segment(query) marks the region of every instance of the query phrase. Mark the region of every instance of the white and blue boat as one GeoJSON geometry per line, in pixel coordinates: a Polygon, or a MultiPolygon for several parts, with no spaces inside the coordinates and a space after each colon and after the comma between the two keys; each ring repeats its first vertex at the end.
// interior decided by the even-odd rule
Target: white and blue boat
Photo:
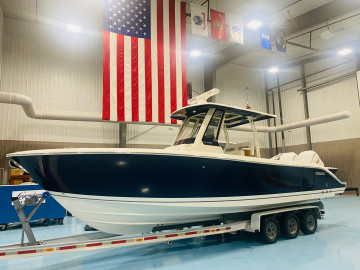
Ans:
{"type": "Polygon", "coordinates": [[[346,183],[342,182],[325,166],[314,152],[309,152],[298,155],[281,155],[271,159],[261,158],[256,129],[254,122],[276,117],[273,115],[236,107],[204,102],[199,102],[176,111],[171,115],[172,119],[184,121],[179,133],[172,146],[162,150],[148,149],[109,148],[97,149],[84,148],[74,149],[36,150],[13,153],[6,156],[21,165],[42,188],[49,191],[58,202],[74,215],[89,225],[101,231],[116,234],[146,233],[163,226],[201,222],[209,220],[222,220],[227,214],[246,213],[267,209],[293,205],[310,204],[345,191],[346,183]],[[249,123],[254,131],[254,142],[230,143],[227,130],[249,123]],[[306,156],[317,157],[306,160],[306,156]]]}

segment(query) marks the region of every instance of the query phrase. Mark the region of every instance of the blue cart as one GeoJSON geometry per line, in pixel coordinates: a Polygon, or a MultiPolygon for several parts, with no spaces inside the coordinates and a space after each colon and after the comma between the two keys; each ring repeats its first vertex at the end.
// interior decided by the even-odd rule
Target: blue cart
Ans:
{"type": "MultiPolygon", "coordinates": [[[[39,195],[39,199],[44,192],[45,192],[39,185],[35,184],[27,184],[25,185],[10,185],[0,186],[0,230],[6,229],[8,224],[11,223],[20,222],[20,221],[13,204],[12,199],[18,197],[20,202],[21,202],[30,197],[34,197],[34,195],[39,195]]],[[[49,220],[57,220],[61,225],[65,214],[65,209],[57,202],[51,197],[46,199],[32,217],[30,221],[40,220],[44,220],[44,225],[46,226],[49,220]]],[[[24,209],[25,214],[28,216],[35,206],[25,206],[24,209]]]]}

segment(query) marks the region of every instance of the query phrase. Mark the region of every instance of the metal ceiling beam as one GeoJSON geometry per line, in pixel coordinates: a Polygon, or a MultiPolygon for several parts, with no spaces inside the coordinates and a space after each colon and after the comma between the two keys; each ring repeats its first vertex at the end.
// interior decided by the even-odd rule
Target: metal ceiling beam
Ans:
{"type": "Polygon", "coordinates": [[[306,46],[299,44],[289,41],[286,42],[286,43],[294,46],[306,49],[317,52],[319,50],[309,47],[310,46],[306,46]]]}
{"type": "Polygon", "coordinates": [[[347,13],[351,12],[357,9],[360,9],[360,0],[335,0],[324,5],[314,9],[304,14],[297,17],[293,18],[293,24],[289,24],[285,32],[287,36],[294,33],[311,27],[318,24],[323,23],[347,13]]]}
{"type": "MultiPolygon", "coordinates": [[[[292,20],[287,23],[287,27],[285,31],[287,36],[295,33],[309,28],[315,25],[326,22],[330,20],[360,8],[360,0],[335,0],[324,5],[310,11],[297,17],[292,18],[292,20]]],[[[254,46],[258,46],[259,42],[257,37],[259,36],[252,33],[252,34],[246,29],[244,29],[245,35],[249,37],[247,42],[244,46],[236,44],[229,47],[218,52],[218,56],[216,60],[214,60],[214,68],[216,69],[224,65],[246,53],[253,50],[254,46]]]]}

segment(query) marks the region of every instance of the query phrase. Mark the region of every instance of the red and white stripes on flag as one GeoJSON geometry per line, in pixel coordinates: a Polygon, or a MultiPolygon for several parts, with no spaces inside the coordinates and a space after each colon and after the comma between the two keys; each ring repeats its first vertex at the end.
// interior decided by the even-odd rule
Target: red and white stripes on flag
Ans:
{"type": "MultiPolygon", "coordinates": [[[[104,43],[103,68],[103,119],[114,121],[141,122],[176,123],[176,120],[170,120],[171,113],[187,104],[186,57],[185,53],[186,39],[186,26],[185,19],[186,3],[173,0],[138,0],[146,5],[151,6],[151,10],[144,9],[150,16],[150,33],[139,33],[144,35],[148,34],[149,38],[143,38],[136,35],[138,30],[146,31],[137,25],[130,26],[135,21],[131,19],[132,8],[138,12],[138,7],[131,6],[135,0],[131,2],[129,10],[125,10],[127,1],[118,0],[104,0],[105,14],[108,14],[107,22],[108,27],[104,25],[103,39],[104,43]],[[130,27],[135,35],[126,35],[130,27]]],[[[139,9],[144,7],[140,4],[139,9]]],[[[146,19],[144,13],[140,12],[146,19]]],[[[134,19],[138,20],[137,15],[134,19]]]]}

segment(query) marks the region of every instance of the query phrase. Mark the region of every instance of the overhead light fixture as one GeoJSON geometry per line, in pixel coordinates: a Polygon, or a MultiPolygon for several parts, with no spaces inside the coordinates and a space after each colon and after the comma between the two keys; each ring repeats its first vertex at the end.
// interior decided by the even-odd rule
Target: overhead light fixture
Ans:
{"type": "Polygon", "coordinates": [[[339,55],[342,56],[346,56],[351,53],[352,53],[352,49],[348,48],[342,48],[344,49],[340,49],[338,52],[339,55]]]}
{"type": "Polygon", "coordinates": [[[336,35],[332,32],[330,31],[329,22],[327,22],[327,28],[324,32],[323,31],[320,35],[321,38],[327,41],[328,40],[329,40],[335,37],[336,35]]]}
{"type": "Polygon", "coordinates": [[[251,21],[247,24],[248,29],[249,28],[255,30],[259,28],[263,23],[261,21],[255,20],[253,20],[251,21]]]}
{"type": "Polygon", "coordinates": [[[279,72],[279,68],[275,66],[270,68],[269,68],[268,72],[274,74],[278,72],[279,72]]]}
{"type": "Polygon", "coordinates": [[[190,56],[194,57],[198,57],[201,56],[202,52],[198,50],[193,50],[190,52],[190,56]]]}
{"type": "Polygon", "coordinates": [[[326,30],[320,34],[321,38],[327,41],[328,40],[329,40],[335,37],[336,35],[332,32],[330,30],[326,30]]]}
{"type": "Polygon", "coordinates": [[[69,31],[78,33],[81,32],[81,27],[76,25],[70,24],[67,25],[67,30],[69,31]]]}

